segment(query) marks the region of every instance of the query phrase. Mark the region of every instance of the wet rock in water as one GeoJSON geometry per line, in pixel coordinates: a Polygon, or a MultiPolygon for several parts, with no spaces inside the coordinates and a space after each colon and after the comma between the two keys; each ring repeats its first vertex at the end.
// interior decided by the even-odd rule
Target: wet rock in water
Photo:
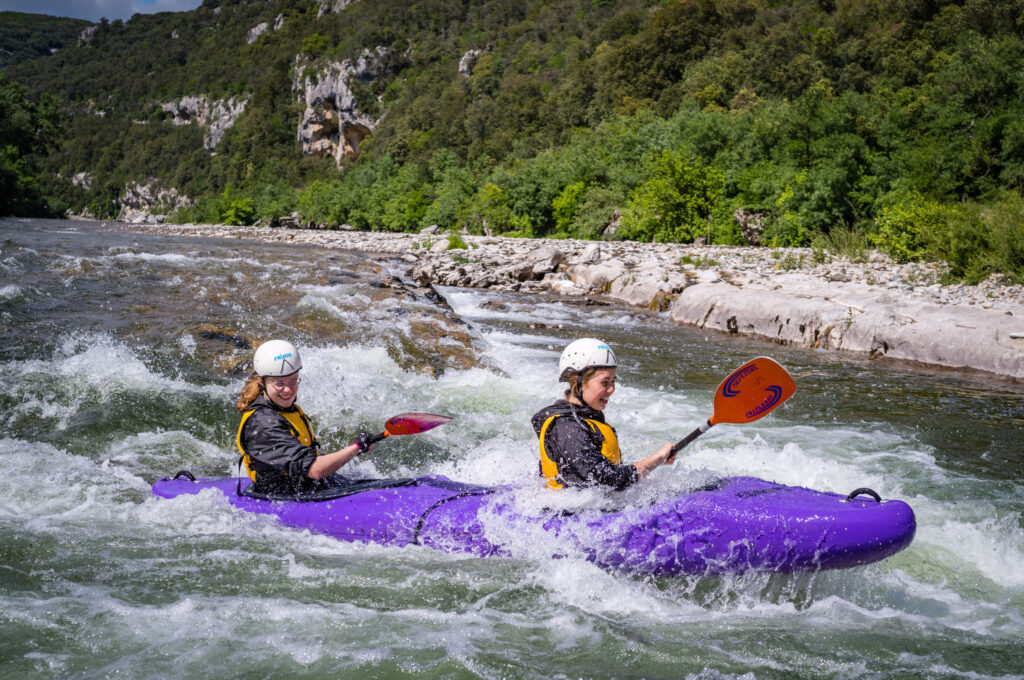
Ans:
{"type": "Polygon", "coordinates": [[[193,328],[192,333],[207,342],[197,343],[196,347],[197,357],[202,361],[229,375],[242,375],[247,374],[252,370],[251,351],[255,345],[253,339],[237,334],[231,331],[208,324],[202,324],[193,328]]]}
{"type": "Polygon", "coordinates": [[[198,330],[198,334],[202,339],[213,340],[231,344],[240,349],[251,349],[252,345],[251,341],[241,336],[218,329],[208,327],[198,330]]]}

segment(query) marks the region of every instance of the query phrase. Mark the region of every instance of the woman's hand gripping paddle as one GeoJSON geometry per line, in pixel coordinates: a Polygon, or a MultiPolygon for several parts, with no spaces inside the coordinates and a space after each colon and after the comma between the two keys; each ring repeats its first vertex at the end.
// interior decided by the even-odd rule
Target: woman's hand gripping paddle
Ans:
{"type": "Polygon", "coordinates": [[[451,421],[450,417],[435,414],[411,412],[397,415],[389,419],[385,425],[385,431],[369,438],[367,442],[367,447],[382,440],[391,435],[402,435],[422,433],[451,421]]]}
{"type": "Polygon", "coordinates": [[[796,387],[794,381],[784,368],[769,357],[758,357],[735,370],[719,385],[714,398],[714,413],[707,421],[673,446],[668,461],[674,459],[676,453],[714,425],[722,423],[747,423],[755,421],[766,415],[784,402],[795,393],[796,387]]]}

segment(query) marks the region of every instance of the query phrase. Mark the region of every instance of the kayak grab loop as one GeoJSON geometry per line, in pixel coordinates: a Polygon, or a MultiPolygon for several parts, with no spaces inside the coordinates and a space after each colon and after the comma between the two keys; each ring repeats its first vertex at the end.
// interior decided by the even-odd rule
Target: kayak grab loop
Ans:
{"type": "Polygon", "coordinates": [[[172,479],[176,480],[182,477],[186,477],[189,481],[195,482],[196,480],[195,476],[191,472],[187,470],[181,470],[175,474],[172,479]]]}
{"type": "Polygon", "coordinates": [[[846,498],[846,502],[850,502],[860,495],[867,495],[873,498],[877,502],[881,503],[881,498],[879,494],[872,489],[864,487],[865,488],[859,488],[851,492],[846,498]]]}

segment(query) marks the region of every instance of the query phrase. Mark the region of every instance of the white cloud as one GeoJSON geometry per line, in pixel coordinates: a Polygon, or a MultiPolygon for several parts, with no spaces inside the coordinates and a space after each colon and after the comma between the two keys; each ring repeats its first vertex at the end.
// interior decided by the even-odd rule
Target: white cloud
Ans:
{"type": "Polygon", "coordinates": [[[126,20],[136,13],[153,13],[167,11],[184,11],[194,9],[201,4],[203,0],[0,0],[0,10],[4,10],[78,18],[97,22],[102,16],[112,20],[117,19],[126,20]]]}

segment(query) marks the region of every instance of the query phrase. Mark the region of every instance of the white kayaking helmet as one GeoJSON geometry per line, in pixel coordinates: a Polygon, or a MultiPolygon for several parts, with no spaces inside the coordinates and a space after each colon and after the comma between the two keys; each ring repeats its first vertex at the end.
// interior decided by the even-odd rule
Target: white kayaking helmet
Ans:
{"type": "Polygon", "coordinates": [[[612,368],[617,366],[617,359],[611,347],[599,339],[591,338],[582,338],[572,342],[562,352],[559,363],[559,381],[568,382],[573,374],[578,374],[589,368],[612,368]]]}
{"type": "Polygon", "coordinates": [[[256,349],[253,362],[255,372],[262,377],[278,377],[292,375],[302,368],[301,358],[297,349],[292,343],[284,340],[271,340],[262,344],[256,349]]]}

